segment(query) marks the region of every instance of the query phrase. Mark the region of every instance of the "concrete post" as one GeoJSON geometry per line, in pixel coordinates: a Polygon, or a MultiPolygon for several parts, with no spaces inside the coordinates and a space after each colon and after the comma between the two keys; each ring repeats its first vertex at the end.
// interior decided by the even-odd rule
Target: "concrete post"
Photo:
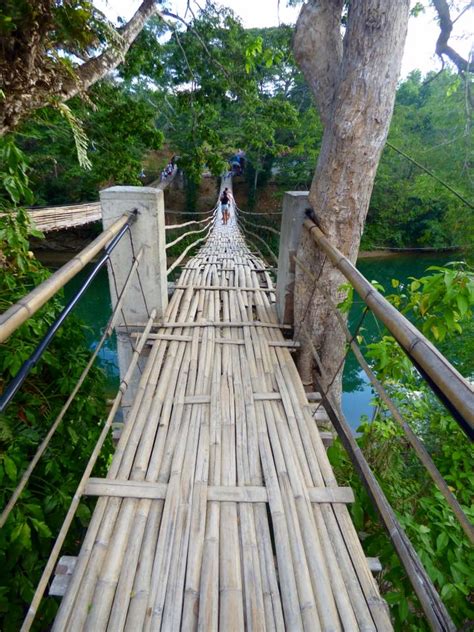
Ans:
{"type": "Polygon", "coordinates": [[[305,211],[308,207],[308,192],[296,191],[284,193],[282,212],[277,282],[276,296],[277,304],[277,311],[280,323],[294,325],[294,305],[295,263],[292,257],[296,255],[303,223],[305,219],[305,211]]]}
{"type": "MultiPolygon", "coordinates": [[[[117,325],[121,327],[117,334],[118,359],[121,379],[130,364],[134,339],[130,340],[128,333],[124,330],[125,320],[128,325],[147,322],[149,313],[154,307],[157,311],[157,318],[163,318],[168,302],[166,265],[164,202],[163,190],[149,187],[123,186],[116,186],[101,191],[100,196],[102,208],[102,220],[104,230],[125,212],[137,209],[138,217],[131,227],[133,247],[129,236],[125,234],[113,252],[108,268],[110,290],[113,309],[117,301],[116,285],[119,294],[128,276],[133,259],[133,253],[138,254],[143,247],[143,252],[139,267],[141,286],[136,272],[127,293],[123,305],[122,313],[118,316],[117,325]],[[146,306],[142,292],[142,287],[146,300],[146,306]]],[[[136,370],[133,382],[129,385],[123,400],[123,408],[127,411],[135,395],[139,379],[139,374],[136,370]]]]}

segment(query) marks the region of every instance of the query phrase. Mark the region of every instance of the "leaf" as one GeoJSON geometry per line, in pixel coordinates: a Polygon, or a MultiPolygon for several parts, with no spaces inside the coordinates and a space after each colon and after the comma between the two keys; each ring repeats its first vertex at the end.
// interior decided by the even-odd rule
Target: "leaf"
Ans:
{"type": "Polygon", "coordinates": [[[91,514],[90,509],[85,504],[81,503],[78,507],[76,513],[83,526],[87,526],[89,522],[91,514]]]}
{"type": "Polygon", "coordinates": [[[52,534],[47,524],[42,521],[38,520],[34,518],[31,518],[31,522],[33,526],[37,532],[41,537],[48,538],[52,538],[52,534]]]}
{"type": "Polygon", "coordinates": [[[15,482],[17,478],[17,467],[15,462],[8,455],[4,454],[3,459],[3,460],[5,471],[7,475],[11,481],[15,482]]]}
{"type": "Polygon", "coordinates": [[[71,110],[67,104],[59,102],[54,104],[54,105],[69,124],[73,135],[76,147],[78,162],[83,169],[90,170],[92,169],[92,164],[87,154],[88,139],[82,127],[82,123],[71,110]]]}
{"type": "Polygon", "coordinates": [[[400,619],[402,622],[406,620],[409,612],[408,603],[407,599],[402,599],[399,603],[398,609],[399,611],[399,615],[400,619]]]}
{"type": "Polygon", "coordinates": [[[391,280],[391,284],[393,288],[397,288],[400,284],[400,281],[398,279],[392,278],[391,280]]]}
{"type": "Polygon", "coordinates": [[[360,502],[356,501],[351,507],[351,511],[354,521],[354,523],[357,529],[362,529],[364,522],[364,512],[362,506],[360,502]]]}
{"type": "Polygon", "coordinates": [[[463,316],[468,312],[469,308],[469,302],[466,296],[462,294],[457,294],[456,298],[456,302],[459,309],[460,315],[463,316]]]}
{"type": "Polygon", "coordinates": [[[449,537],[447,533],[445,532],[441,532],[438,536],[436,542],[436,547],[438,552],[442,552],[448,543],[449,541],[449,537]]]}
{"type": "Polygon", "coordinates": [[[3,184],[5,188],[8,192],[13,202],[16,204],[20,201],[20,197],[21,197],[19,188],[17,180],[12,176],[7,176],[3,178],[3,184]]]}
{"type": "Polygon", "coordinates": [[[31,530],[28,524],[26,522],[18,524],[12,532],[10,542],[17,542],[24,548],[31,551],[31,530]]]}

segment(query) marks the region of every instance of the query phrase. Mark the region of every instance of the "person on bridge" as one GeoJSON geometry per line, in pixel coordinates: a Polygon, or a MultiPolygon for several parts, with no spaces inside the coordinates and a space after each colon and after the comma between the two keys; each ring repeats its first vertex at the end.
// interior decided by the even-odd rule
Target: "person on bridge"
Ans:
{"type": "Polygon", "coordinates": [[[226,187],[222,193],[220,199],[222,218],[222,224],[226,225],[230,216],[229,208],[230,202],[233,198],[232,194],[230,192],[227,187],[226,187]]]}

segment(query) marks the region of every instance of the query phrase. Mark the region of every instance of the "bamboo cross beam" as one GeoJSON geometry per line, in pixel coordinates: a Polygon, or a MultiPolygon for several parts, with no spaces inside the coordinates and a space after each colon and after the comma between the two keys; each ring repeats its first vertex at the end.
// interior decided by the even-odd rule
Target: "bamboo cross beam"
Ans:
{"type": "MultiPolygon", "coordinates": [[[[124,498],[132,498],[165,499],[168,492],[168,485],[163,483],[141,482],[126,480],[90,478],[84,489],[84,495],[93,496],[112,496],[124,498]]],[[[207,502],[215,501],[220,502],[264,503],[268,502],[268,495],[265,487],[249,486],[209,486],[207,490],[207,502]]],[[[351,487],[313,487],[308,489],[309,500],[313,503],[353,503],[355,499],[351,487]]]]}
{"type": "MultiPolygon", "coordinates": [[[[260,321],[256,320],[254,321],[218,321],[212,322],[208,321],[200,322],[191,321],[183,322],[158,322],[153,324],[153,328],[168,328],[172,329],[181,328],[194,328],[198,327],[202,328],[209,327],[217,328],[224,327],[253,327],[277,329],[291,330],[294,328],[290,325],[260,321]]],[[[137,328],[141,328],[145,326],[145,324],[139,323],[128,323],[128,329],[137,328]]],[[[123,326],[120,326],[116,328],[123,331],[123,326]]]]}

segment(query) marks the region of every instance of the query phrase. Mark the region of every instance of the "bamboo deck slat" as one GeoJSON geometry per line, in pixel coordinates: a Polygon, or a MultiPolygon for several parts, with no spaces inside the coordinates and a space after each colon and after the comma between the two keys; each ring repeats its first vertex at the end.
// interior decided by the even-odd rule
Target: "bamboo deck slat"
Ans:
{"type": "MultiPolygon", "coordinates": [[[[337,486],[312,410],[319,397],[305,392],[290,353],[295,344],[284,340],[271,298],[275,287],[262,261],[250,252],[232,218],[227,227],[217,223],[204,247],[184,266],[162,323],[155,323],[149,341],[152,345],[134,402],[129,411],[106,479],[89,479],[84,492],[99,498],[53,630],[129,631],[148,630],[309,630],[391,630],[388,611],[369,568],[346,505],[353,501],[352,489],[337,486]]],[[[315,416],[322,421],[327,418],[322,407],[315,416]]]]}

